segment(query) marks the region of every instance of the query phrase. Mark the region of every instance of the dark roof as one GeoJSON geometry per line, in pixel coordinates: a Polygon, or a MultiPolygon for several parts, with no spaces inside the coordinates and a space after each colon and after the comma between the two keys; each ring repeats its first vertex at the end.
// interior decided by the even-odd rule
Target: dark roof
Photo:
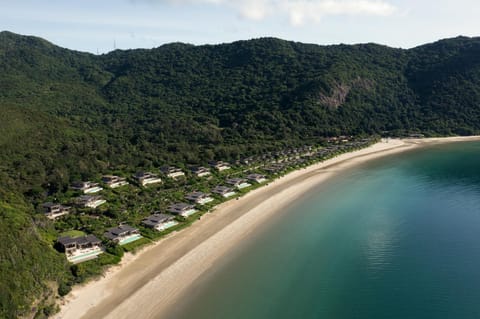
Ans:
{"type": "Polygon", "coordinates": [[[77,245],[82,246],[80,245],[89,244],[98,244],[101,242],[96,236],[92,235],[89,235],[85,236],[76,238],[77,240],[77,245]]]}
{"type": "Polygon", "coordinates": [[[143,224],[147,226],[153,227],[161,223],[161,222],[152,221],[151,219],[146,219],[142,221],[142,225],[143,224]]]}
{"type": "Polygon", "coordinates": [[[107,239],[113,240],[117,238],[118,236],[109,232],[105,232],[104,235],[107,239]]]}
{"type": "Polygon", "coordinates": [[[245,179],[239,178],[230,178],[229,180],[228,178],[226,182],[229,184],[233,184],[234,185],[239,184],[245,182],[245,179]]]}
{"type": "Polygon", "coordinates": [[[195,192],[190,193],[185,196],[187,198],[197,198],[201,197],[208,196],[208,194],[198,191],[193,191],[195,192]]]}
{"type": "Polygon", "coordinates": [[[157,177],[157,175],[150,172],[137,172],[137,173],[133,175],[133,177],[138,179],[147,177],[151,176],[153,177],[157,177]]]}
{"type": "Polygon", "coordinates": [[[82,195],[76,198],[80,201],[89,201],[94,200],[100,196],[84,195],[82,195]]]}
{"type": "Polygon", "coordinates": [[[45,202],[47,203],[43,203],[41,206],[45,208],[50,208],[55,206],[59,206],[62,204],[50,202],[45,202]]]}
{"type": "Polygon", "coordinates": [[[154,222],[159,223],[170,220],[174,218],[172,215],[162,214],[155,214],[146,218],[144,221],[148,220],[154,222]]]}
{"type": "Polygon", "coordinates": [[[250,174],[246,177],[250,179],[265,178],[265,176],[260,174],[254,173],[250,174]]]}
{"type": "Polygon", "coordinates": [[[169,208],[169,210],[181,210],[190,209],[194,207],[193,205],[185,203],[174,203],[176,204],[172,204],[169,208]]]}
{"type": "Polygon", "coordinates": [[[76,198],[76,202],[79,204],[86,204],[86,203],[102,199],[102,197],[101,196],[83,195],[76,198]]]}
{"type": "Polygon", "coordinates": [[[164,173],[177,172],[181,171],[181,169],[173,166],[164,166],[159,169],[164,173]]]}
{"type": "Polygon", "coordinates": [[[211,191],[214,192],[229,192],[233,190],[229,187],[225,186],[217,186],[211,191]]]}
{"type": "Polygon", "coordinates": [[[126,179],[126,178],[114,175],[105,175],[102,177],[102,181],[106,182],[113,181],[122,180],[122,181],[126,179]]]}
{"type": "Polygon", "coordinates": [[[76,239],[76,244],[79,246],[84,245],[89,243],[89,242],[86,237],[87,236],[76,238],[77,240],[76,239]]]}
{"type": "Polygon", "coordinates": [[[106,233],[105,232],[105,237],[112,239],[117,237],[123,234],[134,231],[137,231],[137,229],[132,227],[133,226],[125,225],[120,225],[120,226],[108,229],[106,233]]]}
{"type": "Polygon", "coordinates": [[[153,215],[153,220],[164,221],[171,220],[175,218],[171,215],[165,214],[156,214],[158,215],[153,215]]]}
{"type": "Polygon", "coordinates": [[[142,225],[143,223],[144,225],[154,227],[164,222],[166,222],[174,219],[174,216],[165,214],[155,214],[148,217],[142,221],[142,225]]]}
{"type": "Polygon", "coordinates": [[[75,181],[72,183],[72,187],[81,188],[83,188],[86,184],[88,182],[79,181],[75,181]]]}
{"type": "Polygon", "coordinates": [[[72,183],[72,188],[77,189],[82,189],[90,187],[94,187],[98,185],[98,183],[95,183],[91,181],[76,181],[72,183]]]}
{"type": "Polygon", "coordinates": [[[228,165],[226,166],[231,165],[227,162],[221,161],[209,161],[209,163],[208,161],[209,165],[213,166],[228,165]]]}
{"type": "Polygon", "coordinates": [[[73,238],[69,236],[64,236],[66,237],[59,237],[57,240],[58,242],[64,246],[69,245],[67,244],[72,244],[72,243],[76,244],[77,240],[77,238],[73,238]]]}
{"type": "Polygon", "coordinates": [[[84,237],[91,243],[99,243],[102,241],[99,239],[94,235],[88,235],[84,237]]]}
{"type": "Polygon", "coordinates": [[[97,244],[101,243],[101,239],[100,241],[96,236],[92,235],[87,235],[85,236],[77,237],[73,238],[69,236],[60,237],[57,241],[64,246],[71,244],[81,245],[84,244],[89,244],[89,243],[93,244],[97,244]]]}

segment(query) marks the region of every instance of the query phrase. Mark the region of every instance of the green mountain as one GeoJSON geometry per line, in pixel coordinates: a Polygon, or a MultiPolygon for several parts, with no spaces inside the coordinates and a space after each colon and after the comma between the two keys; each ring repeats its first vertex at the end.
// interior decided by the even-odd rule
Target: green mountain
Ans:
{"type": "Polygon", "coordinates": [[[179,43],[168,44],[152,50],[118,50],[100,56],[63,49],[39,38],[0,32],[0,230],[0,317],[12,317],[26,313],[31,303],[47,296],[54,282],[60,282],[67,266],[45,239],[52,224],[36,216],[33,204],[66,191],[70,181],[95,177],[106,171],[120,170],[127,173],[168,164],[200,164],[212,159],[232,160],[289,146],[313,144],[324,136],[422,133],[426,135],[480,134],[480,38],[453,38],[407,50],[373,44],[320,46],[266,38],[219,45],[196,46],[179,43]]]}

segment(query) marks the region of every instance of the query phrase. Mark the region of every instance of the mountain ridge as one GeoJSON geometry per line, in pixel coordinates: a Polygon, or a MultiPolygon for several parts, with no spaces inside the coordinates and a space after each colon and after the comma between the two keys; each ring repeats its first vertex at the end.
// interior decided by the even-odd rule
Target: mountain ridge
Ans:
{"type": "Polygon", "coordinates": [[[326,137],[345,135],[364,136],[378,135],[405,136],[413,133],[434,136],[480,134],[480,38],[455,37],[408,49],[391,48],[380,44],[333,45],[323,46],[270,38],[263,38],[216,45],[166,44],[154,49],[117,50],[100,55],[64,49],[40,38],[1,31],[0,36],[0,183],[0,227],[11,232],[0,236],[3,247],[14,247],[33,260],[46,256],[47,262],[41,262],[33,284],[21,279],[33,277],[21,254],[10,254],[6,248],[0,251],[0,275],[0,317],[14,317],[28,313],[31,302],[49,295],[47,282],[62,283],[69,268],[48,244],[56,233],[55,226],[36,213],[35,207],[47,199],[64,196],[71,182],[78,180],[96,179],[103,173],[120,171],[125,175],[166,165],[203,165],[210,160],[235,160],[289,147],[318,144],[326,137]],[[18,285],[13,285],[9,279],[17,268],[18,285]]]}

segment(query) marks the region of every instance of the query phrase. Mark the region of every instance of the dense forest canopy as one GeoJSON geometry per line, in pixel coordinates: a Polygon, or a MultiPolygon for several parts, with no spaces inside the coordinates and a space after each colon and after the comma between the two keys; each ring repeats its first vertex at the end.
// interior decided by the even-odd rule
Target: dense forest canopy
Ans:
{"type": "Polygon", "coordinates": [[[256,153],[287,144],[308,143],[322,136],[420,132],[430,135],[467,134],[478,132],[478,67],[480,40],[463,37],[441,41],[409,50],[394,49],[374,44],[323,46],[290,42],[269,38],[218,45],[195,46],[179,43],[168,44],[152,50],[119,50],[99,56],[62,49],[42,39],[1,32],[0,37],[0,104],[2,108],[1,130],[2,162],[9,175],[19,174],[12,183],[23,186],[22,192],[45,183],[59,187],[69,181],[71,174],[89,175],[106,167],[146,167],[167,162],[197,162],[215,158],[232,159],[248,153],[256,153]]]}
{"type": "Polygon", "coordinates": [[[129,174],[141,169],[171,165],[201,164],[213,159],[232,160],[289,146],[315,144],[319,138],[331,136],[387,134],[393,136],[414,133],[429,135],[467,135],[480,133],[480,38],[457,37],[407,50],[371,44],[322,46],[265,38],[227,44],[196,46],[180,43],[173,43],[149,50],[117,50],[100,56],[63,49],[39,38],[0,32],[0,177],[0,240],[0,294],[1,314],[20,313],[33,298],[25,295],[38,296],[42,291],[43,283],[55,280],[62,263],[42,240],[41,232],[47,225],[34,219],[32,202],[65,190],[72,181],[97,177],[104,172],[121,171],[129,174]]]}

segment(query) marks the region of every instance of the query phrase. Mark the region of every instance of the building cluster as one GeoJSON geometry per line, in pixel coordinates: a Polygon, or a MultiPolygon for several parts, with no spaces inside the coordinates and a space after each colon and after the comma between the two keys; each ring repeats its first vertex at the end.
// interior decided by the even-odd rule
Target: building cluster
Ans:
{"type": "MultiPolygon", "coordinates": [[[[219,185],[213,189],[211,194],[197,191],[186,194],[184,198],[185,202],[172,203],[167,209],[167,213],[156,212],[143,220],[140,225],[162,232],[179,224],[176,216],[187,218],[199,211],[195,208],[215,201],[213,194],[226,198],[236,194],[235,189],[241,189],[251,186],[247,180],[259,183],[266,181],[266,176],[258,174],[250,174],[246,179],[238,178],[231,178],[226,180],[227,186],[219,185]]],[[[80,194],[71,202],[77,207],[83,209],[96,209],[107,202],[100,194],[106,188],[113,189],[132,184],[126,178],[113,175],[106,175],[101,178],[102,184],[89,181],[80,181],[72,183],[70,188],[80,194]]],[[[101,240],[91,234],[77,237],[64,236],[57,239],[58,248],[65,253],[68,260],[73,263],[77,263],[93,259],[105,251],[101,240]]],[[[106,241],[119,245],[124,245],[142,238],[139,229],[126,224],[107,229],[103,235],[106,241]]],[[[145,187],[163,182],[162,177],[152,172],[137,172],[131,176],[131,182],[141,187],[145,187]]],[[[47,202],[41,205],[47,218],[54,220],[70,213],[71,207],[58,203],[47,202]]],[[[211,168],[204,167],[190,167],[191,174],[197,178],[208,177],[211,173],[212,168],[220,172],[230,169],[230,163],[220,162],[209,162],[211,168]]],[[[170,166],[165,166],[160,169],[165,178],[177,179],[186,177],[185,172],[178,168],[170,166]]]]}
{"type": "Polygon", "coordinates": [[[267,152],[261,155],[243,158],[238,162],[241,164],[252,166],[263,169],[267,174],[280,174],[285,172],[288,168],[303,165],[309,162],[323,160],[343,151],[350,149],[362,148],[369,145],[372,141],[372,139],[353,140],[352,137],[346,136],[341,136],[326,139],[327,147],[322,147],[304,146],[296,148],[290,148],[274,152],[267,152]]]}
{"type": "MultiPolygon", "coordinates": [[[[148,172],[138,172],[132,175],[130,180],[124,177],[113,175],[106,175],[101,178],[102,184],[89,181],[74,182],[70,188],[79,194],[71,203],[81,209],[95,209],[108,202],[99,194],[106,188],[113,189],[133,184],[142,187],[163,183],[163,178],[176,180],[186,178],[187,173],[197,178],[209,178],[213,170],[221,172],[231,169],[230,163],[219,161],[210,161],[209,167],[199,166],[189,167],[188,172],[172,166],[161,167],[162,178],[159,174],[148,172]]],[[[220,184],[214,187],[208,192],[194,191],[184,195],[184,201],[175,202],[170,204],[165,213],[155,212],[141,221],[141,226],[161,232],[177,225],[185,218],[194,215],[200,207],[214,201],[216,196],[221,199],[229,198],[237,195],[239,191],[250,187],[254,184],[261,184],[268,181],[267,176],[259,173],[250,173],[243,177],[229,177],[224,180],[224,184],[220,184]]],[[[366,146],[372,140],[350,141],[342,139],[340,143],[332,140],[329,146],[322,148],[316,148],[308,146],[267,153],[261,156],[244,158],[240,161],[251,170],[262,170],[268,174],[275,175],[284,171],[288,168],[309,161],[321,159],[331,156],[346,148],[358,148],[366,146]]],[[[64,251],[69,262],[76,263],[95,258],[104,251],[101,240],[91,234],[75,238],[69,237],[60,237],[57,241],[59,248],[64,251]]],[[[103,234],[104,240],[119,245],[124,245],[135,241],[143,237],[139,229],[126,224],[122,224],[108,229],[103,234]]],[[[46,217],[53,220],[70,213],[72,207],[57,203],[48,202],[41,205],[46,217]]]]}

